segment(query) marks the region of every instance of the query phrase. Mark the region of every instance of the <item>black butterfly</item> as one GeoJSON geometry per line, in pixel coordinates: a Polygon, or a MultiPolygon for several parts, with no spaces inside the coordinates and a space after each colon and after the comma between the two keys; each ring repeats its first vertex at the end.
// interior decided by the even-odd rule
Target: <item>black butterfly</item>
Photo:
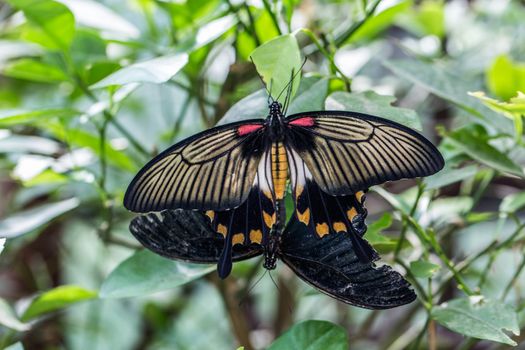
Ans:
{"type": "MultiPolygon", "coordinates": [[[[387,181],[431,175],[443,168],[444,160],[435,146],[420,134],[402,125],[382,118],[353,112],[339,111],[304,112],[285,117],[280,102],[274,101],[269,104],[270,111],[266,120],[250,120],[216,127],[193,136],[167,149],[145,165],[130,184],[125,195],[124,204],[129,210],[142,213],[167,209],[204,210],[211,220],[213,229],[224,236],[222,254],[218,262],[219,275],[223,278],[230,273],[232,265],[232,246],[239,245],[261,244],[267,256],[278,251],[277,237],[284,231],[286,217],[284,201],[288,176],[291,181],[292,194],[295,204],[295,221],[304,224],[309,236],[321,238],[328,234],[349,237],[351,246],[361,263],[370,263],[377,256],[369,244],[362,239],[358,226],[364,226],[366,211],[361,202],[364,189],[387,181]]],[[[267,268],[275,268],[275,260],[267,260],[267,268]]]]}
{"type": "MultiPolygon", "coordinates": [[[[270,235],[268,245],[261,245],[256,243],[235,245],[230,252],[234,262],[265,254],[265,268],[274,268],[276,258],[280,259],[302,279],[321,291],[339,300],[352,305],[373,309],[387,309],[412,302],[416,297],[409,284],[401,275],[387,266],[375,267],[373,262],[363,262],[357,257],[353,245],[353,241],[343,234],[328,235],[320,239],[293,216],[281,235],[270,235]]],[[[169,258],[198,263],[217,263],[221,258],[225,239],[212,229],[208,220],[201,212],[182,210],[165,210],[159,216],[154,213],[137,217],[130,223],[130,229],[133,234],[144,246],[158,254],[169,258]]],[[[379,255],[370,247],[373,260],[377,260],[379,255]]],[[[361,227],[361,235],[366,228],[361,227]]]]}

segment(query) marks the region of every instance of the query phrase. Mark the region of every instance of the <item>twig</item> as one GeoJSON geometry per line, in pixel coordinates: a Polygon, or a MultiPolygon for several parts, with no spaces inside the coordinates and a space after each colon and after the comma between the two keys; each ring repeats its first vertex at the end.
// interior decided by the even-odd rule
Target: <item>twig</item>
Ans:
{"type": "Polygon", "coordinates": [[[454,265],[446,255],[440,246],[435,239],[435,237],[433,234],[429,235],[413,218],[405,214],[403,215],[413,228],[420,239],[423,243],[427,243],[434,251],[440,259],[447,267],[452,273],[457,283],[459,288],[463,290],[467,295],[475,295],[475,294],[466,283],[456,269],[454,265]]]}
{"type": "Polygon", "coordinates": [[[378,6],[382,0],[376,0],[374,4],[370,7],[368,11],[366,11],[363,19],[353,24],[352,26],[335,38],[334,43],[338,47],[353,36],[357,31],[359,29],[370,19],[378,6]]]}
{"type": "Polygon", "coordinates": [[[501,298],[501,300],[505,300],[512,287],[513,287],[517,280],[520,275],[525,267],[525,256],[524,256],[518,268],[515,272],[511,280],[507,285],[501,298]]]}
{"type": "Polygon", "coordinates": [[[318,49],[329,62],[331,70],[337,72],[341,77],[345,85],[345,89],[349,92],[351,91],[351,85],[352,79],[346,76],[336,65],[332,54],[331,54],[325,49],[316,36],[311,30],[304,28],[303,27],[302,32],[304,33],[309,37],[318,49]]]}

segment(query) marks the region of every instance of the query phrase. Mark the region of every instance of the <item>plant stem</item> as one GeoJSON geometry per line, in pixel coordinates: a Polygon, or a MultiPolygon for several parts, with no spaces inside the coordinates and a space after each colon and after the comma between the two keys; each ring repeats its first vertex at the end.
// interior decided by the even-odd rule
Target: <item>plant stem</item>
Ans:
{"type": "MultiPolygon", "coordinates": [[[[407,221],[403,219],[403,225],[401,230],[399,239],[396,245],[394,253],[394,258],[396,259],[398,257],[402,247],[402,245],[405,239],[406,234],[408,227],[407,221]]],[[[418,184],[418,190],[415,201],[414,202],[410,210],[409,215],[409,216],[413,216],[416,210],[419,203],[419,201],[424,191],[424,186],[425,185],[420,182],[418,184]]]]}
{"type": "Polygon", "coordinates": [[[404,216],[406,219],[414,229],[416,233],[424,244],[426,242],[434,251],[440,259],[447,267],[452,273],[457,283],[459,288],[464,291],[468,295],[475,295],[475,294],[466,283],[456,269],[454,265],[446,255],[440,246],[435,239],[435,237],[432,233],[430,236],[412,217],[405,215],[404,216]]]}
{"type": "Polygon", "coordinates": [[[366,11],[363,19],[355,23],[349,28],[344,32],[337,36],[334,41],[337,48],[346,41],[350,39],[357,31],[359,29],[370,19],[378,6],[382,0],[376,0],[370,8],[366,11]]]}
{"type": "Polygon", "coordinates": [[[521,262],[519,266],[515,272],[511,280],[507,285],[501,298],[503,302],[506,298],[511,289],[514,285],[525,267],[525,256],[523,256],[521,262]]]}
{"type": "Polygon", "coordinates": [[[338,73],[343,81],[344,82],[346,91],[351,92],[351,87],[352,79],[346,76],[336,65],[332,54],[331,54],[325,49],[316,36],[311,30],[303,28],[302,31],[304,33],[308,36],[323,55],[329,62],[331,69],[338,73]]]}

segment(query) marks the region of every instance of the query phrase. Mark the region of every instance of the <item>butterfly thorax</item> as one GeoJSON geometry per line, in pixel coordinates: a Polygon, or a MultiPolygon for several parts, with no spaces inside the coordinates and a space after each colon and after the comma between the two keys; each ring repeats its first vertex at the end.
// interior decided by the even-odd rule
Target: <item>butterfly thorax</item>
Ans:
{"type": "Polygon", "coordinates": [[[279,102],[275,101],[269,105],[269,114],[268,118],[269,126],[269,132],[270,140],[274,142],[279,141],[283,141],[285,133],[284,130],[284,115],[282,111],[282,106],[279,102]]]}
{"type": "Polygon", "coordinates": [[[268,270],[274,270],[276,267],[277,258],[276,253],[278,247],[279,235],[279,231],[274,231],[270,236],[268,242],[264,248],[264,260],[263,267],[268,270]]]}

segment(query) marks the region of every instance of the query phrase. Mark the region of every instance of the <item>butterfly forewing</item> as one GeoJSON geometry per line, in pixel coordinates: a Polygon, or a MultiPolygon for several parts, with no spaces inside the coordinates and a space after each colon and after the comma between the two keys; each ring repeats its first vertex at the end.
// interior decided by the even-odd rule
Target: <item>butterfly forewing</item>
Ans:
{"type": "Polygon", "coordinates": [[[127,189],[124,201],[125,208],[137,212],[145,212],[174,209],[226,210],[240,205],[246,199],[253,184],[264,148],[264,140],[266,128],[261,120],[253,120],[217,127],[200,133],[171,147],[150,161],[137,175],[127,189]]]}
{"type": "Polygon", "coordinates": [[[327,193],[335,196],[353,194],[364,188],[394,180],[427,176],[435,173],[443,167],[444,161],[436,147],[420,134],[397,123],[381,118],[357,113],[338,111],[304,113],[290,116],[287,121],[287,142],[305,163],[317,184],[327,193]]]}

